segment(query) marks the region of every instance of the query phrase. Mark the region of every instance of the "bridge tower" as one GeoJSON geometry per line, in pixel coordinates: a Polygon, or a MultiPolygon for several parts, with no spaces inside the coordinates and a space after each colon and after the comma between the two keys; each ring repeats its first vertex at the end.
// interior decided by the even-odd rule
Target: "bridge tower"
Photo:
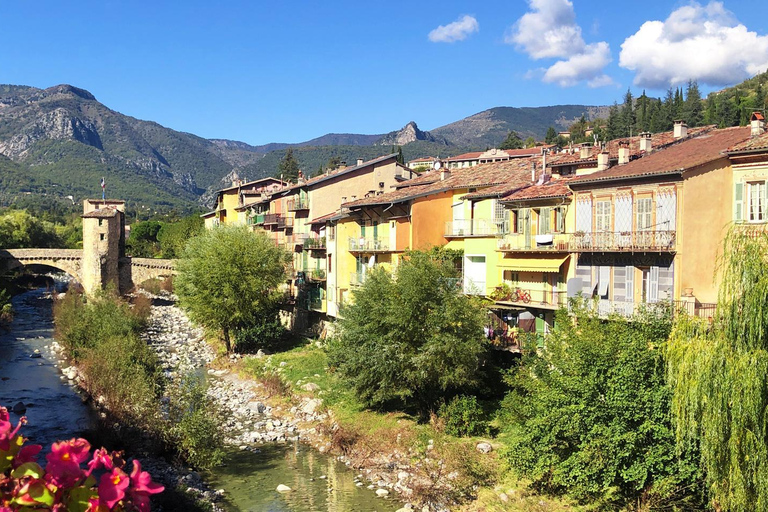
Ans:
{"type": "Polygon", "coordinates": [[[124,255],[125,249],[125,201],[109,200],[105,201],[88,199],[83,202],[84,209],[82,217],[83,225],[83,252],[81,268],[82,276],[81,283],[86,294],[90,296],[110,285],[114,285],[116,290],[119,290],[120,260],[124,255]]]}

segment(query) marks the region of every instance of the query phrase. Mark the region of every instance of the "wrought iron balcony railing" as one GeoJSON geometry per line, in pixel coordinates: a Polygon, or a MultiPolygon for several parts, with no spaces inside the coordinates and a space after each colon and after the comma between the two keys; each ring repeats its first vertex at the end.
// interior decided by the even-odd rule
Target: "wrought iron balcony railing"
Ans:
{"type": "Polygon", "coordinates": [[[501,235],[508,232],[508,222],[504,221],[496,221],[481,219],[468,219],[464,220],[447,221],[445,224],[445,232],[444,236],[447,238],[453,238],[479,236],[494,236],[501,235]]]}
{"type": "Polygon", "coordinates": [[[349,237],[349,251],[354,252],[387,252],[390,250],[388,241],[378,238],[370,238],[358,237],[360,238],[349,237]]]}

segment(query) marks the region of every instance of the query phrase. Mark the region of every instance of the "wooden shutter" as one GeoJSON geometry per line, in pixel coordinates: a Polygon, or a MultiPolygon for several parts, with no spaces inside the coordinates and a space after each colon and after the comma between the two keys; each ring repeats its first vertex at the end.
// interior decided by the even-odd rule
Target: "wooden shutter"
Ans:
{"type": "Polygon", "coordinates": [[[550,227],[551,219],[551,208],[548,207],[544,207],[539,210],[539,225],[538,234],[549,234],[551,231],[550,227]]]}
{"type": "Polygon", "coordinates": [[[658,302],[659,274],[659,266],[651,266],[649,276],[649,302],[653,303],[658,302]]]}
{"type": "Polygon", "coordinates": [[[529,209],[519,209],[517,216],[517,233],[522,234],[526,234],[526,224],[529,214],[529,209]]]}
{"type": "Polygon", "coordinates": [[[734,186],[734,222],[742,222],[744,219],[744,183],[737,182],[734,186]]]}
{"type": "Polygon", "coordinates": [[[625,302],[634,302],[634,279],[635,267],[631,266],[627,266],[625,269],[625,302]]]}
{"type": "Polygon", "coordinates": [[[555,231],[558,233],[563,233],[565,230],[564,225],[564,221],[565,211],[564,207],[559,207],[555,209],[555,220],[556,224],[555,231]]]}

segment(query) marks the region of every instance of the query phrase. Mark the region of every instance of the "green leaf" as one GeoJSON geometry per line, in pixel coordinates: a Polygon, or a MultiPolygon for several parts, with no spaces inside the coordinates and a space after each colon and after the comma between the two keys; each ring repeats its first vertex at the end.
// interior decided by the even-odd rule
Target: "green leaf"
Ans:
{"type": "Polygon", "coordinates": [[[14,478],[21,478],[31,476],[37,479],[43,478],[44,472],[40,465],[34,462],[28,462],[23,464],[14,470],[10,475],[14,478]]]}
{"type": "Polygon", "coordinates": [[[97,495],[90,487],[77,487],[69,491],[66,499],[67,509],[68,512],[84,512],[88,508],[89,502],[88,504],[89,499],[97,495]]]}

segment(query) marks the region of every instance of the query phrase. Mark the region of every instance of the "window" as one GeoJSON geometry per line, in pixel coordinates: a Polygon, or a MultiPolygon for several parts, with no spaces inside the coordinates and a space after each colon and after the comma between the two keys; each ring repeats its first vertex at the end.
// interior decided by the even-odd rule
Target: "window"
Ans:
{"type": "Polygon", "coordinates": [[[101,233],[103,234],[100,234],[100,239],[101,241],[105,240],[105,234],[101,233]]]}
{"type": "Polygon", "coordinates": [[[514,272],[511,270],[504,270],[503,273],[503,280],[506,282],[511,283],[515,285],[517,285],[520,281],[518,272],[514,272]]]}
{"type": "Polygon", "coordinates": [[[758,182],[747,182],[747,218],[749,222],[762,222],[766,220],[766,214],[765,210],[766,204],[766,182],[762,181],[758,182]]]}
{"type": "Polygon", "coordinates": [[[331,225],[328,229],[328,239],[329,241],[333,241],[335,238],[335,225],[331,225]]]}
{"type": "Polygon", "coordinates": [[[546,207],[539,210],[539,219],[538,234],[551,234],[551,208],[546,207]]]}
{"type": "Polygon", "coordinates": [[[611,201],[596,201],[595,224],[595,228],[598,232],[611,230],[611,201]]]}
{"type": "Polygon", "coordinates": [[[638,232],[652,229],[653,225],[652,220],[652,214],[653,202],[652,198],[641,198],[637,200],[636,223],[638,232]]]}
{"type": "Polygon", "coordinates": [[[332,254],[328,254],[327,257],[327,271],[329,275],[332,271],[332,254]]]}
{"type": "Polygon", "coordinates": [[[493,211],[493,221],[497,228],[497,233],[502,234],[506,234],[509,230],[508,214],[508,210],[504,206],[502,202],[498,200],[494,200],[493,211]]]}
{"type": "Polygon", "coordinates": [[[101,227],[103,224],[103,219],[98,219],[98,225],[101,227]]]}
{"type": "Polygon", "coordinates": [[[556,207],[555,210],[555,227],[554,231],[557,233],[563,233],[565,230],[564,226],[565,218],[565,207],[556,207]]]}

